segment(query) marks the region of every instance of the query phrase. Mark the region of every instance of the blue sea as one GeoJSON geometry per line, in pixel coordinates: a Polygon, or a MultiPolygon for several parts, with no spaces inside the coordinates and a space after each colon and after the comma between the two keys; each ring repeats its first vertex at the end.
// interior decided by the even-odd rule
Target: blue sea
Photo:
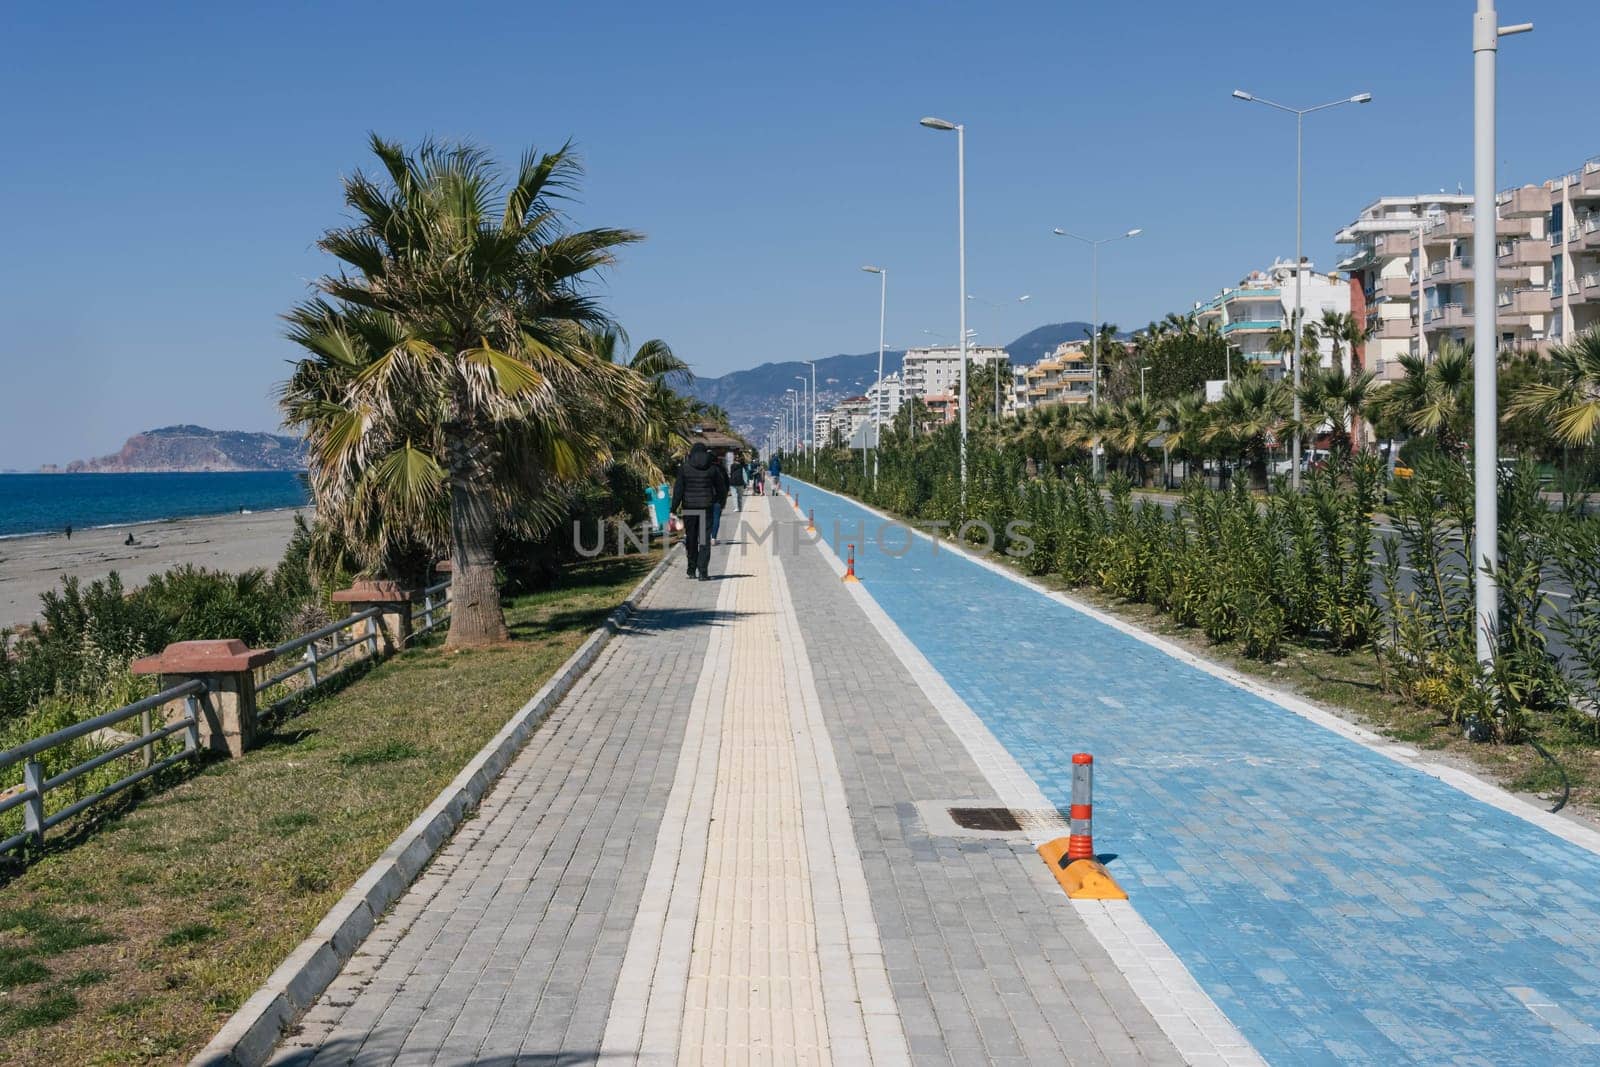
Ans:
{"type": "Polygon", "coordinates": [[[258,472],[83,474],[0,474],[0,537],[59,532],[69,524],[78,530],[194,516],[303,507],[310,501],[303,472],[264,471],[258,472]]]}

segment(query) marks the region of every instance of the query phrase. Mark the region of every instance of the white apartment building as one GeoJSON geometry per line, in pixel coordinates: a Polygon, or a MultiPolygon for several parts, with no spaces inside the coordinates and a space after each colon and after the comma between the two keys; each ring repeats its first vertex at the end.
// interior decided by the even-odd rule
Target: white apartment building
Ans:
{"type": "MultiPolygon", "coordinates": [[[[902,364],[903,400],[958,392],[960,377],[960,350],[955,345],[907,349],[902,364]]],[[[967,352],[969,362],[981,365],[991,361],[1008,359],[1009,355],[1004,348],[989,346],[969,346],[967,352]]]]}
{"type": "Polygon", "coordinates": [[[1437,227],[1433,224],[1470,211],[1473,201],[1471,194],[1441,194],[1383,197],[1366,206],[1355,221],[1336,233],[1335,242],[1352,246],[1351,254],[1337,265],[1351,275],[1353,312],[1364,321],[1371,334],[1364,348],[1364,369],[1373,371],[1379,380],[1390,380],[1403,374],[1398,357],[1408,353],[1428,354],[1426,312],[1419,322],[1417,308],[1427,306],[1428,281],[1452,284],[1462,281],[1471,269],[1470,253],[1463,259],[1458,246],[1453,261],[1449,256],[1451,249],[1427,239],[1431,233],[1447,233],[1449,223],[1437,227]]]}
{"type": "Polygon", "coordinates": [[[905,388],[899,371],[885,376],[881,382],[876,382],[867,390],[866,397],[868,401],[870,417],[879,421],[886,426],[892,423],[905,400],[905,388]]]}
{"type": "MultiPolygon", "coordinates": [[[[1296,295],[1296,265],[1281,260],[1265,271],[1252,271],[1236,287],[1226,288],[1210,300],[1194,304],[1194,312],[1200,325],[1215,321],[1236,356],[1261,365],[1270,379],[1292,373],[1290,352],[1272,352],[1271,343],[1274,333],[1289,328],[1296,295]]],[[[1326,312],[1346,313],[1350,311],[1350,284],[1340,277],[1316,273],[1309,259],[1299,266],[1303,322],[1317,324],[1326,312]]],[[[1320,338],[1315,357],[1322,367],[1332,366],[1333,342],[1320,338]]],[[[1348,363],[1349,354],[1345,351],[1342,362],[1348,363]]]]}

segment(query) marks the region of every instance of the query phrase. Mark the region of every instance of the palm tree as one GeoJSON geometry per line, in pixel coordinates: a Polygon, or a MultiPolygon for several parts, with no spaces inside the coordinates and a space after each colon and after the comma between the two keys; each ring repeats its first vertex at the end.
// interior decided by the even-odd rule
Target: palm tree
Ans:
{"type": "Polygon", "coordinates": [[[1363,371],[1348,376],[1339,364],[1314,371],[1304,378],[1299,392],[1303,414],[1302,418],[1313,435],[1324,422],[1331,426],[1332,451],[1342,458],[1348,458],[1352,451],[1353,430],[1371,395],[1374,375],[1363,371]]]}
{"type": "Polygon", "coordinates": [[[1164,445],[1169,459],[1174,457],[1183,459],[1187,464],[1200,455],[1211,413],[1205,402],[1203,393],[1197,391],[1169,400],[1163,404],[1160,414],[1164,428],[1164,445]]]}
{"type": "Polygon", "coordinates": [[[1228,444],[1249,465],[1253,488],[1264,489],[1267,484],[1269,442],[1281,434],[1289,419],[1291,400],[1287,384],[1281,381],[1270,381],[1260,374],[1237,378],[1226,386],[1221,400],[1214,405],[1201,439],[1208,444],[1216,441],[1228,444]]]}
{"type": "Polygon", "coordinates": [[[309,351],[281,401],[288,420],[307,430],[318,511],[347,526],[366,514],[435,543],[444,532],[454,572],[449,646],[493,643],[508,637],[495,576],[495,537],[502,531],[538,538],[559,519],[569,489],[611,459],[606,429],[642,418],[647,386],[638,373],[595,356],[586,340],[610,321],[582,284],[591,272],[615,263],[615,249],[639,237],[619,229],[568,230],[556,207],[581,170],[569,147],[526,155],[502,198],[490,159],[474,146],[425,142],[413,153],[373,135],[369,144],[384,173],[376,180],[358,171],[342,183],[354,224],[327,231],[317,245],[340,262],[340,270],[315,282],[325,297],[290,312],[290,336],[309,351]],[[448,514],[442,532],[436,508],[448,514]]]}
{"type": "Polygon", "coordinates": [[[1557,441],[1567,446],[1586,446],[1600,440],[1600,328],[1590,328],[1569,342],[1551,347],[1549,356],[1556,381],[1530,383],[1508,404],[1507,416],[1530,414],[1543,419],[1557,441]]]}
{"type": "Polygon", "coordinates": [[[1108,446],[1121,455],[1136,463],[1141,483],[1148,482],[1149,443],[1160,431],[1160,414],[1156,406],[1136,396],[1110,409],[1107,439],[1108,446]]]}
{"type": "MultiPolygon", "coordinates": [[[[688,365],[676,355],[665,341],[653,339],[643,343],[624,364],[648,383],[642,420],[624,419],[614,434],[618,442],[615,448],[618,460],[651,483],[660,482],[666,477],[661,466],[687,451],[689,443],[685,432],[693,420],[700,402],[677,392],[672,385],[693,382],[693,375],[688,365]]],[[[587,333],[586,343],[590,352],[608,364],[622,364],[629,344],[627,334],[619,327],[612,326],[587,333]]]]}
{"type": "Polygon", "coordinates": [[[1442,452],[1458,460],[1464,453],[1472,418],[1472,345],[1447,339],[1441,341],[1431,362],[1415,354],[1406,354],[1399,358],[1405,374],[1377,392],[1370,406],[1374,414],[1396,423],[1407,432],[1435,439],[1442,452]]]}

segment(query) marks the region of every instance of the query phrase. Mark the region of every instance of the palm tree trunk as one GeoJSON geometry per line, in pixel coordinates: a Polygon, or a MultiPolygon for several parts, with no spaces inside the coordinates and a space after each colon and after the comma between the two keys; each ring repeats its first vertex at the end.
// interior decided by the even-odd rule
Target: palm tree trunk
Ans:
{"type": "Polygon", "coordinates": [[[451,508],[451,547],[452,577],[450,625],[446,648],[471,647],[502,643],[509,639],[495,574],[495,521],[489,494],[478,472],[474,445],[458,436],[450,446],[451,508]]]}

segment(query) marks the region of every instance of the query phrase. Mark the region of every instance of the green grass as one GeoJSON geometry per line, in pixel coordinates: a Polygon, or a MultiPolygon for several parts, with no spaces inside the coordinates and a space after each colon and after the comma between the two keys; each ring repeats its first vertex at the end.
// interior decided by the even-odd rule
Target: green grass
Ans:
{"type": "Polygon", "coordinates": [[[518,599],[507,606],[514,642],[499,648],[452,654],[435,645],[411,649],[375,667],[366,677],[278,725],[259,748],[240,760],[219,762],[104,819],[85,833],[62,835],[34,865],[0,882],[0,1063],[124,1064],[185,1062],[308,933],[341,894],[549,677],[655,562],[654,556],[589,562],[569,572],[562,587],[518,599]]]}

